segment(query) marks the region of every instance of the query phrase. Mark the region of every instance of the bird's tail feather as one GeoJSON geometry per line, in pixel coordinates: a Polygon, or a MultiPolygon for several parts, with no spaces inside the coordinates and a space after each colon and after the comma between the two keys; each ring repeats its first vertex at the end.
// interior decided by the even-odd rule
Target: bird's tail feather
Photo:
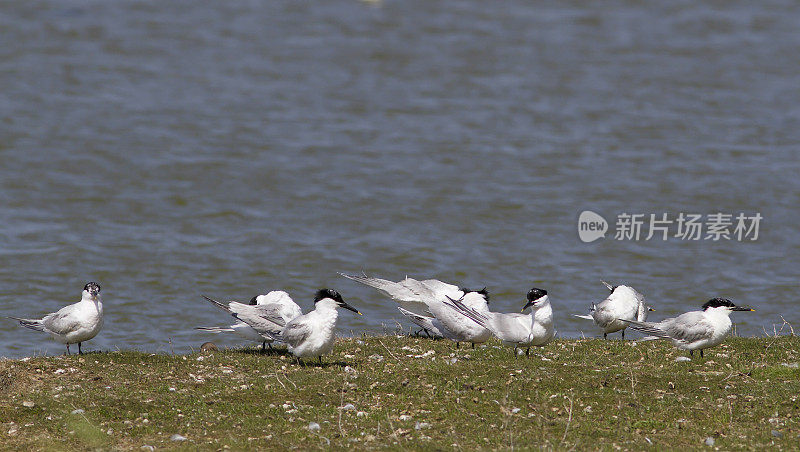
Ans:
{"type": "Polygon", "coordinates": [[[232,328],[220,327],[196,327],[195,329],[208,332],[214,333],[231,332],[236,331],[232,328]]]}
{"type": "Polygon", "coordinates": [[[12,317],[7,317],[19,322],[21,326],[37,331],[45,332],[44,326],[41,320],[37,319],[27,319],[12,317]]]}
{"type": "Polygon", "coordinates": [[[432,324],[432,318],[423,316],[407,310],[401,307],[398,307],[401,313],[408,318],[414,323],[420,327],[427,330],[435,333],[438,329],[432,324]]]}

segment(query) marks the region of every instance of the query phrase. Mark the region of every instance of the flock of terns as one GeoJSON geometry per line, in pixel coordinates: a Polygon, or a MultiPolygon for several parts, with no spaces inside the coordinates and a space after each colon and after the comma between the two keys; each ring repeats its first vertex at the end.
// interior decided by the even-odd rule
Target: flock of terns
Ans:
{"type": "MultiPolygon", "coordinates": [[[[518,348],[525,348],[528,356],[531,346],[541,347],[552,341],[555,335],[552,307],[546,290],[533,287],[527,294],[521,313],[498,313],[489,310],[489,295],[486,289],[471,290],[433,279],[419,281],[409,277],[397,282],[373,277],[341,274],[345,277],[376,289],[396,302],[401,313],[429,336],[445,338],[460,343],[482,344],[494,336],[513,349],[516,357],[518,348]]],[[[250,340],[261,342],[263,348],[274,342],[282,342],[297,359],[320,359],[333,349],[339,307],[362,314],[346,302],[336,290],[322,289],[315,294],[314,309],[305,314],[285,291],[275,291],[253,297],[248,304],[232,301],[221,302],[205,296],[206,300],[235,318],[238,322],[226,327],[201,327],[197,329],[214,333],[232,332],[250,340]]],[[[610,293],[606,299],[591,305],[588,315],[576,315],[590,320],[603,330],[604,340],[609,333],[623,331],[629,327],[649,335],[641,340],[669,339],[677,348],[690,351],[699,350],[702,358],[703,350],[721,343],[730,332],[732,325],[729,315],[734,311],[754,311],[749,307],[741,307],[724,298],[714,298],[702,305],[702,310],[689,312],[657,322],[646,322],[648,312],[655,310],[646,305],[644,297],[630,286],[624,285],[613,286],[604,282],[610,293]]],[[[27,328],[48,333],[57,341],[66,345],[68,355],[72,344],[78,344],[78,353],[82,354],[81,343],[94,338],[103,326],[103,308],[99,284],[91,281],[84,286],[81,300],[38,319],[11,318],[27,328]]]]}

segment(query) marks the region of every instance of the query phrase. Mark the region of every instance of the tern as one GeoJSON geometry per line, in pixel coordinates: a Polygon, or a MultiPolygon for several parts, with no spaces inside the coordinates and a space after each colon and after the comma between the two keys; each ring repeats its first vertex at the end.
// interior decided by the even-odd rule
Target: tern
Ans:
{"type": "Polygon", "coordinates": [[[622,320],[634,320],[642,322],[646,320],[649,311],[655,311],[652,307],[647,306],[643,295],[631,287],[626,285],[612,286],[604,281],[600,281],[612,292],[607,298],[599,303],[593,303],[589,310],[589,315],[574,315],[577,317],[590,320],[603,329],[603,338],[607,340],[607,334],[622,330],[622,338],[624,340],[625,328],[629,325],[622,320]]]}
{"type": "MultiPolygon", "coordinates": [[[[401,307],[397,307],[399,311],[410,320],[435,338],[445,338],[458,342],[463,341],[460,337],[481,337],[485,334],[481,329],[469,328],[473,330],[472,334],[465,332],[458,333],[461,329],[457,325],[463,323],[464,319],[458,316],[446,315],[451,313],[443,312],[436,308],[432,308],[442,315],[455,332],[451,332],[440,320],[433,316],[427,316],[413,313],[401,307]]],[[[489,295],[486,288],[476,291],[472,291],[463,287],[461,290],[465,294],[473,292],[481,296],[474,296],[467,297],[467,302],[477,309],[485,308],[488,303],[489,295]]],[[[467,324],[470,328],[474,325],[467,324]]]]}
{"type": "Polygon", "coordinates": [[[479,308],[481,303],[488,303],[488,293],[485,288],[478,291],[473,291],[434,279],[430,279],[421,281],[408,277],[398,282],[361,275],[351,275],[340,273],[344,277],[375,288],[398,303],[401,313],[428,333],[448,338],[458,342],[471,340],[458,338],[468,337],[479,339],[478,343],[483,342],[490,337],[490,333],[479,329],[469,322],[464,322],[461,315],[452,313],[443,308],[442,304],[447,298],[460,299],[468,292],[477,292],[482,298],[469,296],[467,302],[479,303],[473,307],[479,308]],[[437,310],[446,319],[452,319],[449,323],[454,329],[449,331],[439,325],[442,319],[438,319],[433,310],[437,310]],[[458,326],[460,322],[466,326],[466,330],[476,330],[471,333],[458,326]],[[483,335],[487,339],[480,340],[483,335]],[[432,305],[437,305],[432,310],[432,305]]]}
{"type": "Polygon", "coordinates": [[[40,319],[28,319],[8,317],[19,322],[21,326],[34,330],[49,333],[57,341],[66,345],[68,355],[70,352],[70,344],[78,343],[79,354],[83,354],[81,347],[83,341],[89,340],[95,337],[103,326],[103,307],[100,292],[100,285],[94,282],[88,282],[82,292],[82,297],[79,302],[66,306],[54,313],[50,313],[40,319]]]}
{"type": "Polygon", "coordinates": [[[404,280],[397,282],[379,278],[369,277],[365,275],[352,275],[341,273],[339,275],[374,288],[395,301],[405,310],[419,315],[428,317],[432,315],[429,309],[427,300],[432,298],[442,300],[446,297],[459,298],[466,292],[457,286],[433,279],[419,281],[407,276],[404,280]]]}
{"type": "Polygon", "coordinates": [[[479,325],[486,328],[506,345],[513,346],[515,355],[517,347],[527,347],[526,355],[529,355],[530,347],[534,346],[541,347],[552,341],[555,335],[553,324],[553,313],[546,290],[533,287],[527,294],[526,303],[522,309],[523,313],[527,307],[531,307],[530,314],[514,313],[481,312],[467,306],[460,300],[451,299],[446,305],[471,319],[479,325]]]}
{"type": "Polygon", "coordinates": [[[733,311],[754,311],[752,307],[742,306],[737,306],[728,299],[720,298],[714,298],[703,304],[701,311],[690,311],[673,318],[668,318],[657,323],[626,320],[621,319],[632,328],[650,335],[642,340],[667,339],[672,340],[674,346],[683,350],[688,350],[693,357],[693,351],[699,349],[701,358],[703,355],[703,350],[717,345],[722,342],[729,333],[732,327],[730,315],[733,311]]]}
{"type": "MultiPolygon", "coordinates": [[[[475,349],[475,344],[482,344],[492,337],[491,331],[484,326],[477,324],[464,314],[454,310],[445,304],[449,300],[455,299],[446,295],[444,300],[433,298],[426,300],[434,318],[432,324],[441,332],[444,337],[456,342],[457,349],[460,342],[470,342],[475,349]]],[[[464,293],[459,299],[462,304],[477,312],[484,314],[489,313],[488,304],[489,295],[485,288],[479,291],[471,291],[464,288],[464,293]]]]}
{"type": "Polygon", "coordinates": [[[318,358],[322,364],[322,355],[329,353],[333,348],[335,341],[335,328],[338,315],[337,307],[341,307],[362,315],[358,310],[346,303],[337,291],[330,289],[321,289],[316,293],[314,301],[315,305],[314,309],[308,313],[297,317],[285,324],[278,334],[270,333],[274,338],[287,344],[289,350],[298,360],[308,358],[318,358]]]}
{"type": "Polygon", "coordinates": [[[273,337],[266,332],[270,331],[274,333],[279,332],[283,324],[302,314],[300,307],[294,302],[286,291],[271,291],[266,294],[253,297],[247,305],[233,301],[222,303],[204,296],[208,300],[218,307],[230,313],[237,318],[241,316],[249,319],[253,326],[244,321],[240,321],[227,327],[197,327],[197,329],[214,333],[232,332],[246,339],[262,343],[262,351],[266,351],[266,346],[274,341],[273,337]],[[270,319],[279,318],[281,325],[270,319]]]}

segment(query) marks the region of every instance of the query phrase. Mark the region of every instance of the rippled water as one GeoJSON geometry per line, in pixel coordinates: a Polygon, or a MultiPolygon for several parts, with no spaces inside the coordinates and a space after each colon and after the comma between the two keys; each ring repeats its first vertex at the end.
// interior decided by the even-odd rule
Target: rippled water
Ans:
{"type": "MultiPolygon", "coordinates": [[[[182,352],[211,338],[226,346],[240,343],[194,331],[193,326],[229,324],[229,318],[199,298],[201,294],[244,300],[272,289],[286,289],[308,310],[315,289],[333,286],[366,315],[340,314],[341,333],[393,329],[398,316],[393,304],[335,273],[363,271],[388,278],[433,277],[467,286],[489,286],[495,310],[517,310],[531,285],[550,290],[560,336],[598,335],[586,322],[571,316],[607,295],[599,280],[633,284],[658,310],[653,319],[689,310],[715,295],[755,306],[758,312],[733,314],[741,335],[760,335],[785,319],[800,327],[796,304],[799,265],[800,145],[800,6],[794,2],[559,2],[548,6],[514,1],[491,5],[480,1],[182,2],[65,0],[2,3],[0,15],[0,315],[37,316],[77,300],[85,281],[102,283],[107,325],[88,349],[132,348],[182,352]],[[613,234],[589,245],[578,240],[576,221],[584,208],[613,220],[621,213],[762,213],[760,236],[756,241],[614,240],[613,234]]],[[[0,357],[62,352],[61,345],[7,321],[0,323],[0,357]]]]}

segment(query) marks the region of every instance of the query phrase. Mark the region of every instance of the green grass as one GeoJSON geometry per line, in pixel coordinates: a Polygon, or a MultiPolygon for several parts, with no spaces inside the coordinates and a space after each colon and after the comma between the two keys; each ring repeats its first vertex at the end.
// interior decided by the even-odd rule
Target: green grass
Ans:
{"type": "Polygon", "coordinates": [[[261,354],[252,348],[186,355],[156,355],[132,351],[0,361],[0,444],[9,449],[139,449],[144,445],[170,449],[317,449],[321,448],[458,449],[701,449],[709,436],[721,450],[775,447],[786,449],[800,449],[800,368],[800,341],[797,337],[733,338],[690,362],[676,362],[675,357],[687,355],[662,342],[639,343],[595,340],[560,340],[515,359],[509,349],[493,342],[484,347],[455,349],[453,342],[398,336],[341,339],[323,366],[301,366],[283,352],[261,354]],[[171,441],[172,434],[185,435],[186,442],[171,441]],[[319,431],[308,430],[309,422],[319,423],[319,431]],[[340,408],[352,403],[353,411],[340,408]]]}

